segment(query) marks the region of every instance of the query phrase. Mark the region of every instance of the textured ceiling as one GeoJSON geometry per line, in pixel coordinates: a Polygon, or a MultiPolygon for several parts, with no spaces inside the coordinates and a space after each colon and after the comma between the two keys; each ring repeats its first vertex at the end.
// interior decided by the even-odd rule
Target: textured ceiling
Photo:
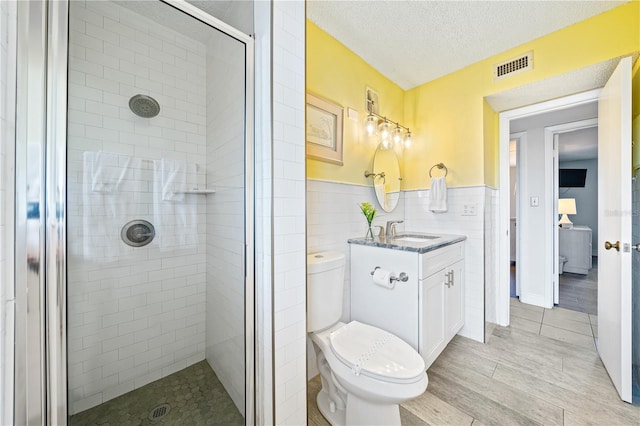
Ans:
{"type": "Polygon", "coordinates": [[[330,34],[384,75],[406,90],[427,82],[509,49],[618,6],[627,1],[581,1],[575,0],[547,1],[365,1],[307,0],[307,17],[321,28],[330,34]]]}

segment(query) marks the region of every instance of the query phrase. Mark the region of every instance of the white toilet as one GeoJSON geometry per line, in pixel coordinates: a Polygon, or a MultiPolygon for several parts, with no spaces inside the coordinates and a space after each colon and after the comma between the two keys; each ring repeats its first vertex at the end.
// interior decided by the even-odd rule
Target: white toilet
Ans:
{"type": "Polygon", "coordinates": [[[345,262],[345,255],[337,252],[324,252],[307,255],[307,328],[313,343],[317,358],[317,365],[321,376],[322,388],[317,397],[318,409],[332,425],[400,425],[399,404],[422,394],[427,389],[428,380],[423,359],[411,346],[396,336],[381,329],[354,321],[347,324],[339,322],[342,312],[345,262]]]}

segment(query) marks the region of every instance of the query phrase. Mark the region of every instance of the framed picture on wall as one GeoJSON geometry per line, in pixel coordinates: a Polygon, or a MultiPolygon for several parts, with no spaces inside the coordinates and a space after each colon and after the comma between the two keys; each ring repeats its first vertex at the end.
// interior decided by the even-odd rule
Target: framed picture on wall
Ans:
{"type": "Polygon", "coordinates": [[[308,93],[306,96],[306,153],[307,157],[317,160],[340,165],[343,165],[343,108],[336,104],[308,93]]]}

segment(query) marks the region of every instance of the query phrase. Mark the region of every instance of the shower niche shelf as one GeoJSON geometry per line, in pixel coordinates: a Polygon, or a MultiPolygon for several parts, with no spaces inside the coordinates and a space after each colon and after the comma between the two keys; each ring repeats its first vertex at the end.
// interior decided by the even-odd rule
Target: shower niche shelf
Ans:
{"type": "Polygon", "coordinates": [[[188,189],[183,191],[179,191],[180,193],[189,194],[204,194],[202,195],[212,194],[216,192],[214,189],[199,189],[196,188],[192,189],[188,189]]]}

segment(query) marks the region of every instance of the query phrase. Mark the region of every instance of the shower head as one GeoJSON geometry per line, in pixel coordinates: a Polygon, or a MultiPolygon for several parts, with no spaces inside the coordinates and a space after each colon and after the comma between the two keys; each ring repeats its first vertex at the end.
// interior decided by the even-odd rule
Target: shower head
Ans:
{"type": "Polygon", "coordinates": [[[157,116],[160,110],[159,103],[152,97],[140,94],[136,94],[129,101],[129,106],[133,113],[141,117],[146,118],[151,118],[157,116]]]}

